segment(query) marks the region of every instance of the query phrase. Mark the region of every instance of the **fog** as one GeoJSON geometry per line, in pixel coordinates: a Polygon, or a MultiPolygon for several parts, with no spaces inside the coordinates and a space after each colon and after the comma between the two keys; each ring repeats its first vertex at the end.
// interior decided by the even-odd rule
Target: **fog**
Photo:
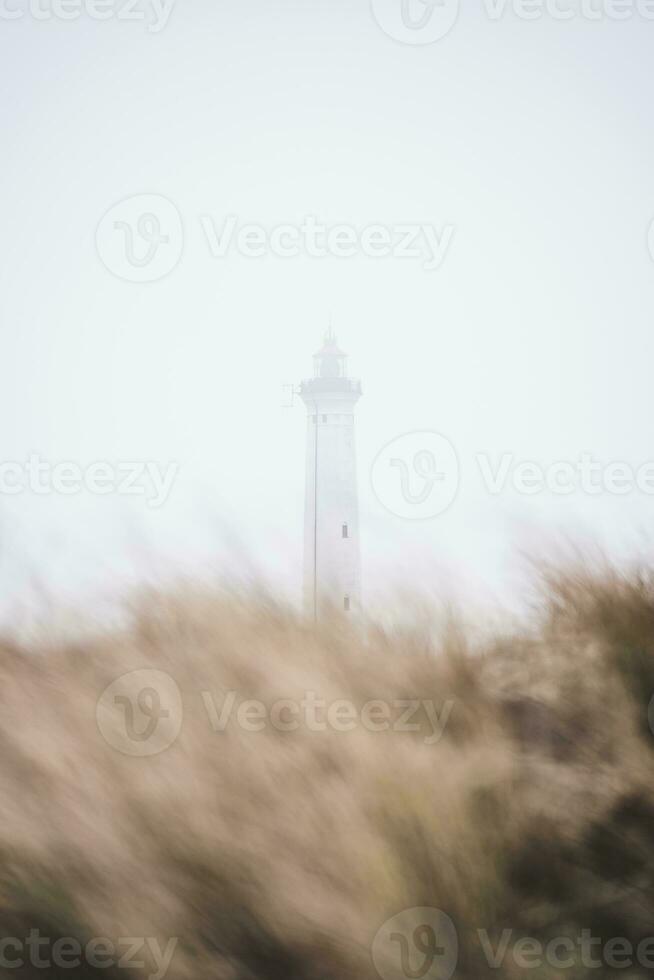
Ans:
{"type": "MultiPolygon", "coordinates": [[[[609,7],[562,4],[573,16],[525,19],[514,6],[492,16],[482,2],[464,2],[448,32],[430,43],[414,25],[406,44],[392,2],[179,0],[172,8],[143,4],[129,21],[120,2],[100,21],[89,4],[65,21],[43,0],[40,20],[26,2],[10,0],[0,20],[3,132],[0,261],[1,384],[3,487],[0,497],[2,603],[19,605],[40,589],[73,598],[172,573],[259,576],[297,600],[301,585],[305,409],[291,389],[312,372],[311,358],[331,321],[364,393],[356,412],[364,597],[369,603],[394,586],[512,596],[522,577],[522,556],[573,538],[629,556],[649,550],[652,498],[651,382],[654,267],[647,234],[654,215],[653,23],[634,4],[629,19],[617,20],[609,7]],[[391,452],[410,463],[437,438],[449,468],[424,514],[403,507],[386,473],[375,483],[373,463],[399,437],[391,452]],[[35,455],[44,482],[17,481],[35,455]],[[69,464],[67,491],[51,474],[57,464],[69,464]]],[[[417,496],[425,475],[410,472],[417,496]]]]}

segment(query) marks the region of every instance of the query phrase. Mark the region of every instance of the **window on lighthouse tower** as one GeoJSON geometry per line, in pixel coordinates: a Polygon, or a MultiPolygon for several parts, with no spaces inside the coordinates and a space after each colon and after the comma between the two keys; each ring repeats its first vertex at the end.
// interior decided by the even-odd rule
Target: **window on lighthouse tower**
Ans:
{"type": "Polygon", "coordinates": [[[342,527],[342,538],[345,538],[344,539],[349,537],[349,531],[348,524],[343,524],[342,527]]]}

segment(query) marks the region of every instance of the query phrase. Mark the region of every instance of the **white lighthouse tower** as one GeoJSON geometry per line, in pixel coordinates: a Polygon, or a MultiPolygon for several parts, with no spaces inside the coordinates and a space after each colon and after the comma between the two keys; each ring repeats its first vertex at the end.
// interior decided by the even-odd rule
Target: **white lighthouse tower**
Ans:
{"type": "Polygon", "coordinates": [[[360,608],[360,547],[354,427],[354,408],[361,395],[361,383],[348,377],[346,370],[346,354],[338,348],[334,334],[330,327],[322,348],[314,356],[314,377],[301,383],[300,393],[308,412],[307,441],[304,552],[304,598],[306,611],[316,619],[329,607],[355,614],[360,608]]]}

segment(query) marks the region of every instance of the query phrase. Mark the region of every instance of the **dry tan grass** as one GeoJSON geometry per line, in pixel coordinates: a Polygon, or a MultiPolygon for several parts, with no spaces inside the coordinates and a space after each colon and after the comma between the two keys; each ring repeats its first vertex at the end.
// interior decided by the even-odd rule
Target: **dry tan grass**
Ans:
{"type": "MultiPolygon", "coordinates": [[[[602,938],[625,937],[634,944],[654,933],[654,801],[651,787],[654,739],[646,716],[654,685],[654,587],[649,576],[579,571],[547,575],[538,625],[473,641],[458,628],[354,631],[338,617],[316,630],[268,600],[207,593],[151,596],[134,604],[128,627],[91,640],[3,647],[0,662],[1,935],[25,939],[33,928],[48,939],[151,937],[165,947],[171,937],[178,940],[166,975],[173,980],[363,980],[377,976],[371,958],[372,941],[385,920],[408,908],[435,907],[449,914],[460,936],[457,978],[493,975],[478,938],[482,928],[496,943],[504,928],[540,939],[577,935],[586,927],[602,938]],[[224,731],[213,731],[205,701],[209,695],[218,709],[230,690],[238,701],[255,699],[269,709],[281,698],[300,703],[308,691],[330,703],[344,698],[358,713],[371,699],[386,702],[395,721],[397,700],[429,700],[439,716],[449,701],[451,712],[439,740],[421,711],[418,731],[371,731],[358,719],[353,731],[266,728],[249,732],[232,717],[224,731]],[[102,738],[95,715],[99,697],[118,676],[145,669],[166,672],[182,692],[183,724],[174,743],[156,755],[134,758],[102,738]]],[[[157,975],[157,964],[145,949],[143,967],[65,967],[1,969],[3,977],[141,977],[157,975]]],[[[539,980],[612,974],[577,963],[565,971],[547,965],[528,971],[539,980]]],[[[509,956],[498,974],[512,979],[525,973],[509,956]]],[[[125,725],[124,705],[114,704],[116,733],[125,725]]],[[[641,967],[621,975],[638,978],[651,972],[641,967]]]]}

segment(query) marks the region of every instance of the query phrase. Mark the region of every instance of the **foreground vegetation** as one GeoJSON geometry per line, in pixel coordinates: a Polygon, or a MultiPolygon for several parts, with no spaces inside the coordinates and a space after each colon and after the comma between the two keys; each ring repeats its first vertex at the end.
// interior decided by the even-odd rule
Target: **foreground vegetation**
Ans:
{"type": "Polygon", "coordinates": [[[168,977],[172,980],[393,980],[532,976],[541,980],[621,975],[632,979],[654,973],[654,869],[654,739],[647,714],[654,689],[654,580],[647,574],[575,571],[546,576],[537,616],[523,627],[483,636],[450,624],[437,630],[421,618],[413,628],[354,630],[338,617],[316,629],[266,599],[204,594],[149,597],[132,608],[128,627],[77,642],[35,642],[27,649],[6,641],[0,653],[0,939],[0,975],[20,977],[168,977]],[[449,938],[426,929],[423,909],[441,910],[456,931],[458,949],[442,957],[449,938]],[[400,926],[385,933],[382,925],[405,910],[400,926]]]}

